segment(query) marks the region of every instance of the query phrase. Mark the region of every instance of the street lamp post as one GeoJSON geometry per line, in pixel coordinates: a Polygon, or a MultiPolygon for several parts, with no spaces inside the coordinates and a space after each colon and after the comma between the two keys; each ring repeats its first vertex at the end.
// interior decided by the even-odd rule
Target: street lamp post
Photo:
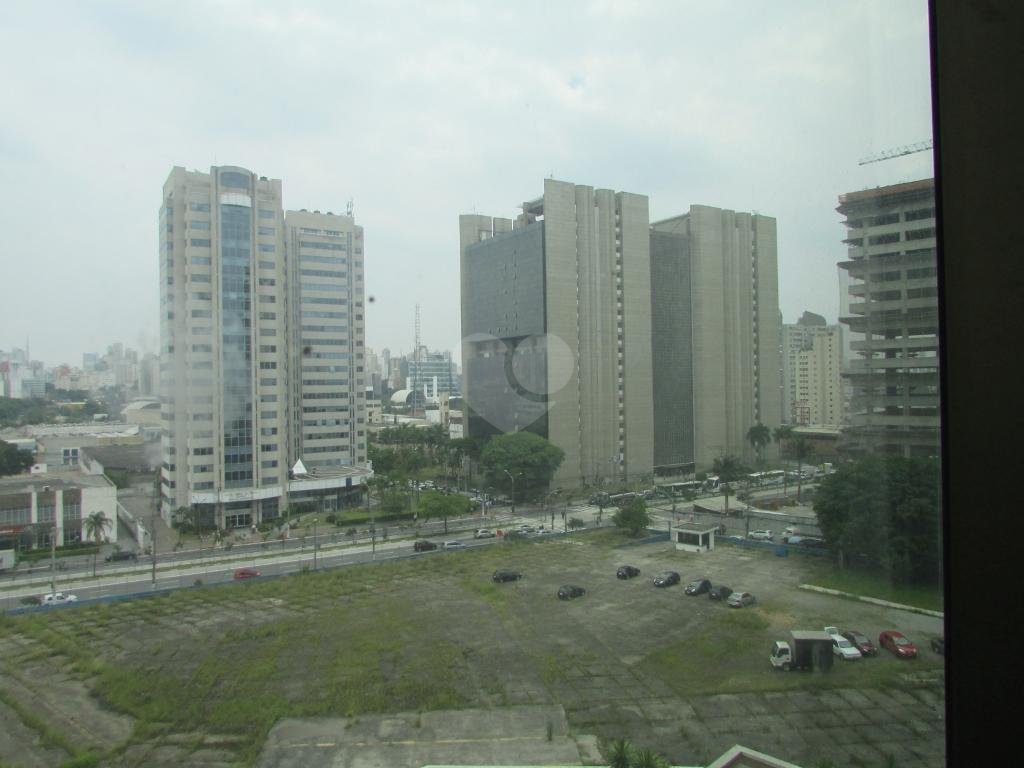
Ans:
{"type": "Polygon", "coordinates": [[[55,585],[55,573],[56,569],[55,556],[56,541],[58,528],[54,525],[51,529],[51,569],[50,590],[51,594],[56,592],[55,585]]]}
{"type": "Polygon", "coordinates": [[[511,484],[511,513],[514,518],[515,515],[515,478],[522,475],[522,473],[514,475],[506,469],[501,470],[510,478],[511,484]]]}
{"type": "Polygon", "coordinates": [[[318,518],[314,517],[313,521],[314,529],[314,542],[313,565],[313,571],[317,570],[318,537],[318,518]]]}

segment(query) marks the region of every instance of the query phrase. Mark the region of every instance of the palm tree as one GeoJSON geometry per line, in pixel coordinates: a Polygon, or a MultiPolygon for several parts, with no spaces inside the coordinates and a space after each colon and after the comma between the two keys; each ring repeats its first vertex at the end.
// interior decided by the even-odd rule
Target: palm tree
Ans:
{"type": "Polygon", "coordinates": [[[796,437],[791,446],[792,455],[797,459],[798,467],[798,482],[797,501],[800,502],[802,487],[802,463],[811,456],[813,452],[809,443],[806,438],[802,436],[796,437]]]}
{"type": "MultiPolygon", "coordinates": [[[[786,451],[786,442],[792,438],[793,434],[793,427],[787,424],[783,424],[773,430],[772,435],[775,441],[780,447],[780,454],[785,455],[786,451]]],[[[783,466],[784,496],[788,496],[788,476],[785,470],[785,463],[783,466]]]]}
{"type": "Polygon", "coordinates": [[[766,426],[759,422],[748,429],[747,438],[754,449],[758,457],[759,464],[763,467],[764,463],[763,449],[771,442],[771,430],[766,426]]]}
{"type": "Polygon", "coordinates": [[[625,739],[614,739],[610,744],[608,754],[609,768],[630,768],[633,749],[629,741],[625,739]]]}
{"type": "MultiPolygon", "coordinates": [[[[87,538],[92,538],[98,546],[104,532],[111,525],[111,521],[106,516],[103,511],[97,511],[88,515],[83,521],[83,528],[87,538]]],[[[96,571],[98,548],[93,555],[93,576],[95,577],[96,571]]]]}
{"type": "Polygon", "coordinates": [[[728,517],[729,513],[728,503],[732,483],[747,474],[747,469],[736,456],[728,454],[715,459],[713,466],[713,472],[719,477],[719,481],[725,496],[725,502],[724,515],[728,517]]]}

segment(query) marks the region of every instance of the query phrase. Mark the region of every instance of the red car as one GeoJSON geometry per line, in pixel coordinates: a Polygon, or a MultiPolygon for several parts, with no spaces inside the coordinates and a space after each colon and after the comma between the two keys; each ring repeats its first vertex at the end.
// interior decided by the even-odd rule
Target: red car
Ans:
{"type": "Polygon", "coordinates": [[[258,570],[251,568],[239,568],[234,571],[234,580],[241,580],[259,577],[261,575],[258,570]]]}
{"type": "Polygon", "coordinates": [[[879,637],[879,645],[887,649],[899,658],[916,658],[918,654],[916,646],[912,643],[900,632],[893,630],[882,631],[879,637]]]}

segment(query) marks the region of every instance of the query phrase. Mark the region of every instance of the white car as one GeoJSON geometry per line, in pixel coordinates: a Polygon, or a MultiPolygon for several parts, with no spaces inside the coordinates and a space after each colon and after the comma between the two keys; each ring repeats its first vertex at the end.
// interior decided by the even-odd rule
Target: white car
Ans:
{"type": "Polygon", "coordinates": [[[825,626],[824,630],[832,640],[834,654],[844,660],[855,660],[863,657],[859,649],[847,639],[841,635],[837,627],[833,626],[825,626]]]}
{"type": "Polygon", "coordinates": [[[78,601],[77,596],[73,594],[60,592],[56,592],[54,593],[46,594],[41,596],[40,601],[40,605],[60,605],[78,601]]]}
{"type": "Polygon", "coordinates": [[[489,529],[483,528],[477,530],[474,534],[474,539],[479,539],[495,537],[495,533],[489,529]]]}
{"type": "Polygon", "coordinates": [[[454,540],[450,541],[446,541],[442,545],[444,549],[457,549],[465,547],[462,542],[454,540]]]}
{"type": "Polygon", "coordinates": [[[773,537],[773,534],[771,530],[754,530],[749,532],[748,539],[755,540],[772,541],[773,537]]]}

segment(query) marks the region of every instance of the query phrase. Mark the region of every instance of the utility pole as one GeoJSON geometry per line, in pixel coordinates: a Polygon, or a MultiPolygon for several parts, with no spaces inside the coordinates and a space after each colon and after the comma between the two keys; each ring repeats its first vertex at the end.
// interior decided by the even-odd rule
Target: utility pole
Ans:
{"type": "Polygon", "coordinates": [[[313,570],[316,571],[317,569],[318,541],[318,518],[314,517],[313,521],[314,527],[314,542],[313,565],[313,570]]]}
{"type": "Polygon", "coordinates": [[[55,561],[55,554],[57,531],[56,524],[51,529],[51,581],[50,579],[51,594],[56,592],[55,585],[55,572],[56,568],[55,561]]]}
{"type": "Polygon", "coordinates": [[[155,520],[156,518],[156,513],[154,512],[151,519],[150,541],[152,558],[152,567],[151,578],[152,586],[155,587],[157,582],[156,574],[157,566],[156,530],[155,520]]]}

